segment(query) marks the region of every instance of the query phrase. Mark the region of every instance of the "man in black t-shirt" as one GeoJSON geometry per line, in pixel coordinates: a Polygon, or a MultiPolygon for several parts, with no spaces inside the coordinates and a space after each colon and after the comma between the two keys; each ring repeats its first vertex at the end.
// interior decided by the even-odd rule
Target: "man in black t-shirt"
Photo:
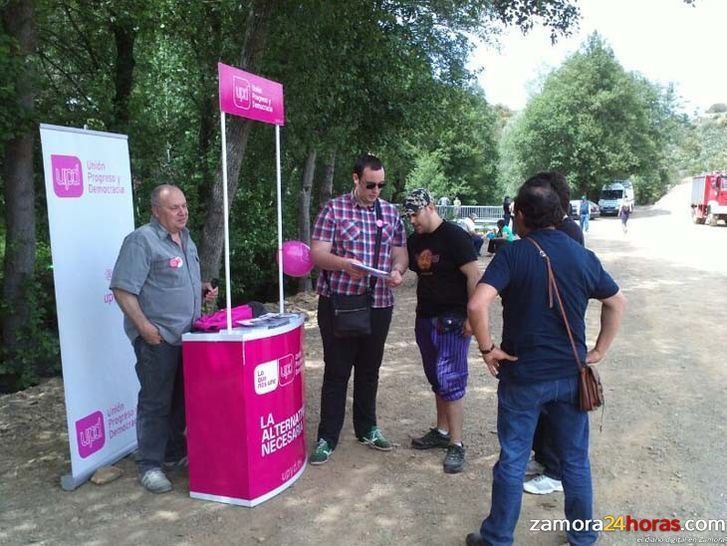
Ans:
{"type": "Polygon", "coordinates": [[[461,228],[442,219],[437,212],[430,194],[425,189],[415,189],[407,196],[403,208],[415,231],[407,241],[410,269],[418,275],[415,335],[421,353],[424,370],[435,394],[438,425],[421,437],[412,439],[412,448],[417,449],[448,448],[443,463],[444,473],[458,473],[464,469],[465,451],[462,441],[463,403],[468,375],[467,356],[472,333],[467,320],[467,302],[477,285],[480,275],[475,252],[469,236],[461,228]]]}

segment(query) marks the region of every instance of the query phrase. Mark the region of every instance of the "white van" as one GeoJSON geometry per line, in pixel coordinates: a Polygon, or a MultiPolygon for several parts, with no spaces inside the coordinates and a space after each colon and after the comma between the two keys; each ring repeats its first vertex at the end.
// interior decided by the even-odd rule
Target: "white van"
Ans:
{"type": "Polygon", "coordinates": [[[598,203],[602,215],[617,215],[620,207],[624,203],[629,204],[633,206],[635,202],[635,195],[632,181],[626,180],[616,180],[611,183],[605,184],[602,188],[600,198],[598,203]]]}

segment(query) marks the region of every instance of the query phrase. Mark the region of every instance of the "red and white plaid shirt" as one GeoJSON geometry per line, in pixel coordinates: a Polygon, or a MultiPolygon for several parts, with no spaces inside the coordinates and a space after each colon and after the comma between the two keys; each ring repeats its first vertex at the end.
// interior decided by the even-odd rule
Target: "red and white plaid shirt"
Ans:
{"type": "MultiPolygon", "coordinates": [[[[337,256],[356,259],[366,265],[387,271],[391,271],[391,247],[406,247],[406,241],[404,229],[397,206],[380,199],[382,223],[382,235],[378,263],[374,263],[377,222],[375,206],[366,207],[358,204],[352,192],[330,200],[320,212],[315,223],[312,239],[332,243],[331,252],[337,256]]],[[[370,283],[370,276],[354,281],[345,271],[328,271],[317,278],[317,293],[324,296],[330,296],[331,292],[343,295],[353,295],[365,293],[370,283]]],[[[393,306],[394,298],[392,290],[385,285],[385,279],[378,278],[374,290],[373,307],[380,308],[393,306]]]]}

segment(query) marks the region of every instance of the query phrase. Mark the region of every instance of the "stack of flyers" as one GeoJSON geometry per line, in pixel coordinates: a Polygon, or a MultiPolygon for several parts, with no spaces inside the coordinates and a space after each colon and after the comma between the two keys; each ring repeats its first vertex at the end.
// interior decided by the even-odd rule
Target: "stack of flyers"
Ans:
{"type": "Polygon", "coordinates": [[[287,313],[267,313],[255,318],[241,320],[237,322],[237,324],[244,327],[259,328],[274,328],[288,323],[295,315],[287,313]]]}
{"type": "Polygon", "coordinates": [[[354,264],[354,266],[375,276],[383,278],[387,278],[390,276],[390,272],[374,268],[361,263],[354,264]]]}

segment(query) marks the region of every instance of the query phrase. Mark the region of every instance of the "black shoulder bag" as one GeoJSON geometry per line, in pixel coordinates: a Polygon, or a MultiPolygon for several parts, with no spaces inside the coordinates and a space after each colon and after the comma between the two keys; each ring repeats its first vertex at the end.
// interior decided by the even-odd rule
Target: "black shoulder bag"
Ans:
{"type": "MultiPolygon", "coordinates": [[[[333,332],[336,337],[344,338],[369,336],[371,332],[371,306],[373,298],[373,293],[377,279],[371,274],[369,286],[364,294],[348,295],[335,294],[332,290],[330,295],[333,312],[333,332]]],[[[377,198],[375,205],[375,209],[377,221],[377,229],[374,259],[374,267],[378,267],[378,263],[382,234],[382,216],[380,203],[377,198]]],[[[327,270],[324,274],[330,290],[330,286],[327,270]]]]}

